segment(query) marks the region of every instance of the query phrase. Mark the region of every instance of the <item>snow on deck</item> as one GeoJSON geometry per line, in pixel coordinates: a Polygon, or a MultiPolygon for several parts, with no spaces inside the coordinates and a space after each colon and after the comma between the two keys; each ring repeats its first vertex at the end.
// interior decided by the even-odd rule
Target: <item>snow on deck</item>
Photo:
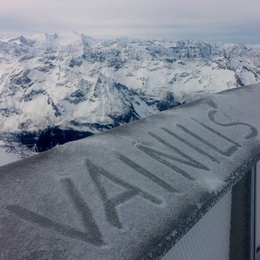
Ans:
{"type": "Polygon", "coordinates": [[[14,162],[20,159],[20,157],[18,155],[10,153],[7,153],[4,149],[0,148],[0,166],[14,162]]]}
{"type": "Polygon", "coordinates": [[[3,259],[140,259],[159,258],[169,249],[253,166],[260,156],[260,122],[259,118],[260,104],[260,85],[255,85],[224,92],[175,108],[85,139],[60,146],[54,149],[0,168],[0,254],[3,259]]]}

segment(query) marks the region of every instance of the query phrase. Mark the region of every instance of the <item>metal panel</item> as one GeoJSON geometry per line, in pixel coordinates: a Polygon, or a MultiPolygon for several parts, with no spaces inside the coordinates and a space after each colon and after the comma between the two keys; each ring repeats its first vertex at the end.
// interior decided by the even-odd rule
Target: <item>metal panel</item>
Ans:
{"type": "Polygon", "coordinates": [[[257,256],[257,260],[260,260],[260,163],[258,162],[256,166],[256,246],[257,256]]]}
{"type": "Polygon", "coordinates": [[[163,260],[182,260],[186,259],[199,260],[229,260],[229,256],[231,219],[231,191],[229,191],[218,203],[191,228],[189,232],[185,234],[183,238],[161,259],[163,260]]]}

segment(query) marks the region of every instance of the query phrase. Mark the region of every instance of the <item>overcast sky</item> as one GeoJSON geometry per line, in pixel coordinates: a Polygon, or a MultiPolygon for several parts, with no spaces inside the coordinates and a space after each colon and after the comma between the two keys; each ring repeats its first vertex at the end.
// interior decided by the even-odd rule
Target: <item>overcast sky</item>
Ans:
{"type": "Polygon", "coordinates": [[[159,38],[177,40],[188,39],[203,40],[211,42],[260,43],[260,0],[148,0],[55,0],[0,0],[0,37],[10,36],[25,35],[37,33],[42,33],[61,32],[74,30],[95,38],[112,38],[124,36],[146,39],[157,39],[159,38]]]}

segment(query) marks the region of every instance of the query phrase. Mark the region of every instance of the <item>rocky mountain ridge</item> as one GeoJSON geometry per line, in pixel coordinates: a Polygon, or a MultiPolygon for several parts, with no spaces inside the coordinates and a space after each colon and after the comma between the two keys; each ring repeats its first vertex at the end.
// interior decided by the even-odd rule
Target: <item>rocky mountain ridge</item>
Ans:
{"type": "Polygon", "coordinates": [[[49,140],[47,146],[39,149],[44,150],[57,144],[65,142],[74,138],[85,136],[135,120],[208,94],[230,88],[238,87],[259,82],[260,78],[260,45],[216,44],[194,41],[140,40],[136,39],[122,38],[111,40],[97,40],[75,32],[69,32],[61,34],[43,34],[26,37],[5,38],[0,40],[0,140],[5,143],[20,142],[32,147],[41,146],[37,141],[46,135],[63,136],[63,141],[58,138],[56,141],[49,140]],[[66,135],[71,136],[69,140],[66,135]]]}

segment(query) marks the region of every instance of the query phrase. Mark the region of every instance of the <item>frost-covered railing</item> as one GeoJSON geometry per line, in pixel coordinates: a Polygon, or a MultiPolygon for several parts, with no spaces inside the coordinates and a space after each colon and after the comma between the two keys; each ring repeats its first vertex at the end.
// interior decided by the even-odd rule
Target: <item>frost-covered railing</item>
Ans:
{"type": "Polygon", "coordinates": [[[111,130],[82,140],[70,143],[0,168],[0,259],[158,259],[164,256],[166,252],[189,238],[189,233],[208,215],[212,225],[203,224],[204,230],[200,230],[198,235],[193,234],[196,251],[196,239],[204,234],[210,234],[215,222],[217,213],[224,217],[227,212],[221,202],[230,192],[231,210],[230,223],[225,227],[229,257],[234,259],[238,247],[240,253],[254,257],[255,235],[251,233],[255,228],[255,189],[256,183],[254,166],[260,158],[260,85],[254,85],[220,93],[111,130]],[[219,205],[219,210],[213,211],[219,205]]]}

